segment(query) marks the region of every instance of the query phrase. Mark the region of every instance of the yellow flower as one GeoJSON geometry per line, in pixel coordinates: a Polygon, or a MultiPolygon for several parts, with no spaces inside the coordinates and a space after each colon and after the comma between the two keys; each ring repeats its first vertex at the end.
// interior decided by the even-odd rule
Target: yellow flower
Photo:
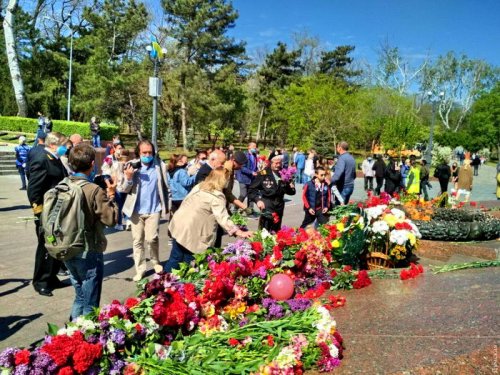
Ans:
{"type": "Polygon", "coordinates": [[[384,220],[389,226],[390,227],[394,227],[398,220],[395,216],[391,214],[388,214],[384,216],[384,220]]]}
{"type": "Polygon", "coordinates": [[[410,242],[410,243],[413,247],[416,243],[416,238],[414,234],[412,233],[408,233],[408,238],[410,242]]]}
{"type": "Polygon", "coordinates": [[[338,231],[342,232],[345,228],[344,224],[340,222],[341,223],[337,223],[336,226],[338,231]]]}
{"type": "Polygon", "coordinates": [[[331,242],[331,246],[334,248],[336,248],[340,247],[340,241],[336,239],[335,240],[331,242]]]}
{"type": "Polygon", "coordinates": [[[233,319],[237,318],[239,315],[244,313],[247,307],[245,302],[237,302],[239,303],[234,303],[225,307],[224,310],[228,315],[229,313],[230,318],[233,319]]]}

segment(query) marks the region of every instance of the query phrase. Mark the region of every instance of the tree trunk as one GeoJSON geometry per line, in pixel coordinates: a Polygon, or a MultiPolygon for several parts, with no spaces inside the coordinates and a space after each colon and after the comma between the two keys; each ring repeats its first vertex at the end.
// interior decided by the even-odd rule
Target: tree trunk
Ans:
{"type": "Polygon", "coordinates": [[[23,82],[20,70],[16,51],[14,31],[14,12],[17,6],[17,0],[9,0],[3,24],[5,38],[7,58],[15,96],[18,107],[18,116],[27,117],[27,105],[23,82]]]}
{"type": "Polygon", "coordinates": [[[187,118],[186,101],[185,97],[186,87],[186,73],[182,71],[180,79],[181,89],[181,127],[183,146],[183,150],[187,152],[187,118]]]}
{"type": "Polygon", "coordinates": [[[264,103],[263,105],[262,103],[261,112],[259,118],[258,127],[256,137],[256,143],[258,143],[260,138],[260,133],[261,125],[264,113],[265,107],[264,103]]]}

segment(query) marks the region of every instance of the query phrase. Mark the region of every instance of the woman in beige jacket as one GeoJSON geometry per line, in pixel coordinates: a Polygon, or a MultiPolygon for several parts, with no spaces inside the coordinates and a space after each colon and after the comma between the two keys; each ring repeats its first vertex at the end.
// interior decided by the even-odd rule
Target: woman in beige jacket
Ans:
{"type": "Polygon", "coordinates": [[[215,243],[217,223],[231,235],[246,238],[252,237],[253,233],[241,231],[230,219],[226,206],[226,200],[222,191],[229,181],[229,172],[222,168],[213,170],[205,180],[191,190],[173,216],[169,226],[172,237],[172,249],[170,257],[163,270],[170,273],[172,269],[177,269],[180,263],[185,262],[189,263],[194,258],[193,254],[202,253],[215,243]]]}

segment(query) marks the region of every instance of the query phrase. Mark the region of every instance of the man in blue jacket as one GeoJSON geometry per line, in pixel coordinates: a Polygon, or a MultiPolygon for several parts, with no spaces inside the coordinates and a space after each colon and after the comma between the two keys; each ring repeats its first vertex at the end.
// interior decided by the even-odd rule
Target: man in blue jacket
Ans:
{"type": "Polygon", "coordinates": [[[334,174],[332,177],[331,184],[332,191],[335,198],[336,203],[342,205],[348,204],[350,198],[354,189],[354,181],[356,177],[356,163],[354,158],[348,151],[348,142],[342,141],[337,146],[337,152],[339,155],[334,174]]]}
{"type": "MultiPolygon", "coordinates": [[[[238,180],[240,190],[239,201],[244,202],[248,195],[248,190],[256,175],[258,170],[257,166],[256,147],[255,143],[252,142],[248,144],[248,150],[246,154],[247,160],[246,164],[242,166],[242,168],[236,171],[235,175],[237,182],[238,180]]],[[[253,209],[250,200],[248,203],[247,213],[252,213],[253,209]]]]}

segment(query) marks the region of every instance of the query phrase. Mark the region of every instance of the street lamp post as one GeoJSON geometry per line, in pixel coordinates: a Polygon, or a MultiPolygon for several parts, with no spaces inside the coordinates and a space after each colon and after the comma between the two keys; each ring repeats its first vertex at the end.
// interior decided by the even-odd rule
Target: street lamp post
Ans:
{"type": "Polygon", "coordinates": [[[70,50],[69,67],[68,88],[67,111],[67,121],[70,121],[71,109],[71,96],[72,74],[72,70],[73,48],[73,36],[74,32],[71,26],[69,26],[66,22],[62,22],[48,16],[44,16],[44,18],[51,20],[57,23],[67,27],[70,31],[71,35],[70,36],[70,50]]]}
{"type": "Polygon", "coordinates": [[[153,77],[149,77],[149,94],[153,99],[153,107],[152,122],[151,139],[156,151],[158,150],[157,141],[157,114],[158,98],[161,97],[162,85],[162,80],[158,77],[160,65],[164,62],[166,50],[159,47],[158,43],[156,41],[152,41],[151,45],[147,45],[146,49],[149,53],[149,57],[153,65],[153,77]]]}
{"type": "Polygon", "coordinates": [[[427,94],[428,98],[432,105],[432,113],[430,129],[429,140],[427,147],[426,154],[426,160],[429,166],[431,165],[432,159],[433,140],[434,132],[435,118],[436,104],[442,100],[444,96],[444,92],[439,92],[438,97],[438,99],[431,90],[427,94]]]}

